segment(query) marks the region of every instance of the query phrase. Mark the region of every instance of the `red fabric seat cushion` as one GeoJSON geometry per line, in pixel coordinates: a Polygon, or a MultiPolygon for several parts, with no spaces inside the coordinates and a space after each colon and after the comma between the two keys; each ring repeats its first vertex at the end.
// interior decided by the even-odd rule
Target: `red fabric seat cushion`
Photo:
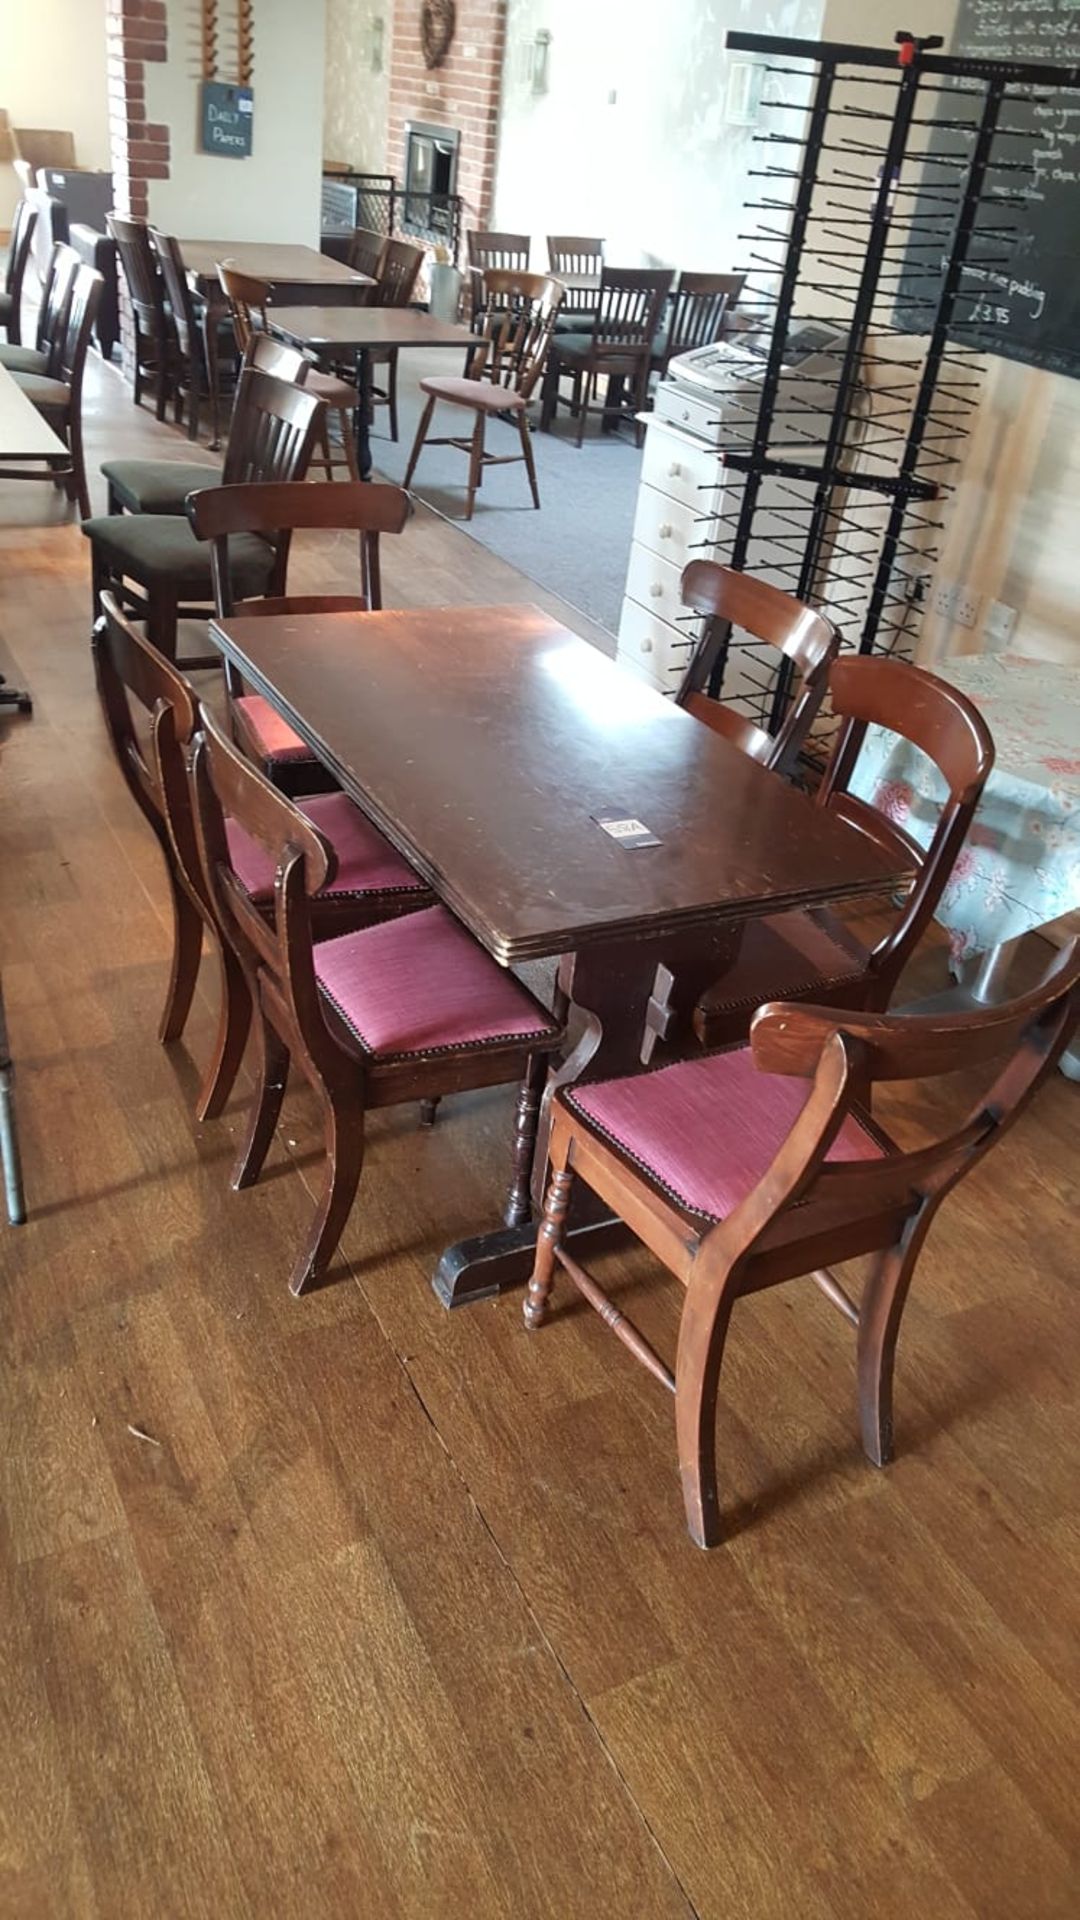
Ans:
{"type": "MultiPolygon", "coordinates": [[[[356,895],[388,891],[425,891],[424,883],[368,819],[342,792],[312,795],[295,803],[334,847],[339,867],[335,878],[324,891],[329,895],[356,895]]],[[[227,820],[226,829],[230,860],[238,879],[252,898],[258,901],[272,897],[275,867],[269,854],[236,820],[227,820]]]]}
{"type": "Polygon", "coordinates": [[[467,1048],[513,1038],[526,1042],[547,1039],[557,1030],[547,1014],[505,969],[500,968],[446,910],[436,906],[380,925],[318,943],[313,951],[317,982],[348,1029],[365,1052],[388,1056],[467,1048]]]}
{"type": "Polygon", "coordinates": [[[267,701],[261,695],[240,695],[235,698],[233,703],[257,752],[265,761],[315,761],[315,757],[305,743],[267,701]]]}
{"type": "MultiPolygon", "coordinates": [[[[758,1072],[749,1047],[702,1056],[651,1072],[590,1085],[561,1096],[572,1111],[587,1120],[604,1137],[628,1154],[655,1185],[690,1211],[713,1219],[724,1219],[746,1197],[767,1170],[809,1097],[809,1081],[758,1072]]],[[[827,1156],[830,1161],[864,1161],[884,1157],[883,1145],[856,1120],[847,1118],[827,1156]]]]}
{"type": "Polygon", "coordinates": [[[520,394],[489,381],[452,377],[433,376],[424,378],[420,382],[421,390],[430,396],[454,404],[458,404],[493,413],[521,412],[527,404],[520,394]]]}
{"type": "Polygon", "coordinates": [[[835,915],[794,911],[785,914],[751,920],[744,929],[738,955],[731,968],[702,998],[702,1007],[718,1010],[743,1006],[750,1007],[807,994],[818,983],[832,987],[864,978],[870,955],[835,915]]]}

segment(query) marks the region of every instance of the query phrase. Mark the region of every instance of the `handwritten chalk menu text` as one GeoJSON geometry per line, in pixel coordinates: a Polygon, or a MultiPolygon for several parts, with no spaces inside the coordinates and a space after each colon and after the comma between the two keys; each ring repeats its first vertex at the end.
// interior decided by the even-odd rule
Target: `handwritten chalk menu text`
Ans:
{"type": "Polygon", "coordinates": [[[202,149],[205,153],[238,158],[249,157],[252,151],[253,113],[253,91],[249,88],[212,81],[204,81],[201,86],[200,113],[202,149]]]}
{"type": "MultiPolygon", "coordinates": [[[[1006,91],[976,220],[976,235],[964,273],[955,336],[957,343],[1080,378],[1080,91],[1013,85],[1006,91]]],[[[953,56],[1080,68],[1080,0],[960,0],[957,23],[947,51],[953,56]]],[[[970,157],[976,136],[970,129],[980,113],[985,93],[978,79],[949,80],[934,106],[939,123],[928,142],[930,154],[914,213],[943,214],[960,168],[951,174],[947,155],[970,157]]],[[[896,316],[907,331],[924,331],[936,292],[926,251],[919,263],[909,251],[896,316]],[[920,283],[911,277],[917,264],[925,270],[920,283]]]]}

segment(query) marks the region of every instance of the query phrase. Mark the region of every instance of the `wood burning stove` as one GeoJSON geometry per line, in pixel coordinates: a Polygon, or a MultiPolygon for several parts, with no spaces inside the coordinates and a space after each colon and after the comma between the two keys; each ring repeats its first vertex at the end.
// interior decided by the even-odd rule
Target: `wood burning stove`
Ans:
{"type": "Polygon", "coordinates": [[[408,121],[405,129],[406,139],[405,187],[402,224],[406,231],[451,242],[453,225],[451,201],[455,192],[460,134],[454,129],[408,121]]]}

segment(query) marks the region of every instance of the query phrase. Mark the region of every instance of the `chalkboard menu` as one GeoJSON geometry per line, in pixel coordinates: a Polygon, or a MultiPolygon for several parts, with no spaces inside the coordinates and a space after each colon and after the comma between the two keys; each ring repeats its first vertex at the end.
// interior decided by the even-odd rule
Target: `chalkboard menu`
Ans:
{"type": "MultiPolygon", "coordinates": [[[[1011,87],[1004,100],[977,225],[986,235],[973,244],[958,312],[957,342],[1035,366],[1080,377],[1080,91],[1011,87]]],[[[948,52],[955,56],[1080,68],[1080,0],[962,0],[948,52]]],[[[940,121],[975,121],[985,93],[978,79],[949,80],[936,105],[940,121]]],[[[928,307],[909,304],[917,292],[925,303],[936,291],[925,273],[918,285],[905,275],[896,316],[907,331],[925,331],[928,307]]],[[[914,213],[946,205],[947,165],[930,160],[925,171],[925,191],[913,202],[914,213]]],[[[928,147],[933,155],[970,154],[975,135],[954,128],[934,128],[928,147]]]]}

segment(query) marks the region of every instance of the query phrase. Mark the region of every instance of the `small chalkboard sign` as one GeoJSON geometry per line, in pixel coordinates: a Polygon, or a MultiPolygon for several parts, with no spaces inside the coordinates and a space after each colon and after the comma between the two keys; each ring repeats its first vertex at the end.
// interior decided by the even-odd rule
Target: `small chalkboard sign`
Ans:
{"type": "Polygon", "coordinates": [[[202,148],[205,153],[228,157],[243,158],[251,155],[253,126],[253,93],[252,88],[213,81],[204,81],[201,86],[200,111],[202,148]]]}

